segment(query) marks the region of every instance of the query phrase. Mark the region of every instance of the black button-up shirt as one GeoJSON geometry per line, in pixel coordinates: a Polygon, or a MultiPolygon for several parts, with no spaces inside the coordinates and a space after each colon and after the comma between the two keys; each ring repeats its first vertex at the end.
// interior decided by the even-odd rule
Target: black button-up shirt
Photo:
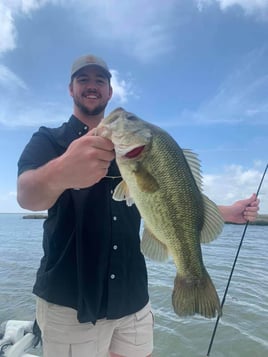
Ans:
{"type": "MultiPolygon", "coordinates": [[[[52,303],[75,308],[78,312],[77,316],[80,322],[94,322],[100,318],[116,319],[138,311],[148,302],[147,274],[144,257],[140,251],[140,216],[135,206],[128,207],[125,202],[118,202],[111,199],[114,189],[121,179],[117,165],[114,160],[109,169],[107,176],[98,183],[88,188],[80,189],[69,189],[63,192],[53,207],[48,210],[48,217],[44,223],[43,245],[44,253],[33,290],[36,295],[52,303]]],[[[72,115],[70,120],[57,129],[42,127],[34,134],[22,153],[18,163],[18,174],[31,169],[35,169],[64,153],[71,142],[87,132],[89,128],[72,115]]]]}

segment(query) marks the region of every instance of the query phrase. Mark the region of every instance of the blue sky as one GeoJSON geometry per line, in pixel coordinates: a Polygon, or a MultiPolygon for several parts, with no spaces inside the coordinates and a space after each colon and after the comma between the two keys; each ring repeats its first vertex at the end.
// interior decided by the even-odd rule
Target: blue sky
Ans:
{"type": "MultiPolygon", "coordinates": [[[[104,58],[112,70],[114,94],[106,113],[120,105],[148,121],[155,123],[169,132],[183,148],[189,148],[198,153],[201,162],[204,181],[204,190],[217,204],[228,204],[238,199],[250,196],[256,190],[267,162],[268,152],[268,0],[168,0],[164,1],[150,0],[64,0],[0,0],[0,212],[23,212],[16,202],[16,186],[17,162],[21,152],[33,133],[42,125],[55,127],[67,120],[72,112],[72,101],[68,93],[69,74],[72,61],[78,56],[93,53],[104,58]]],[[[262,201],[261,213],[268,213],[268,177],[266,177],[260,196],[262,201]]]]}

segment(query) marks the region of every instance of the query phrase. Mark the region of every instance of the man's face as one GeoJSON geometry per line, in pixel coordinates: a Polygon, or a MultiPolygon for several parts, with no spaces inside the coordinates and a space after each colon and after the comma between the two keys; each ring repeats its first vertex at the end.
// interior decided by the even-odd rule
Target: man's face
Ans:
{"type": "Polygon", "coordinates": [[[76,110],[84,115],[97,115],[103,113],[106,106],[112,95],[112,89],[109,82],[108,78],[104,74],[102,70],[97,67],[86,67],[78,71],[69,87],[70,94],[73,98],[76,110]]]}

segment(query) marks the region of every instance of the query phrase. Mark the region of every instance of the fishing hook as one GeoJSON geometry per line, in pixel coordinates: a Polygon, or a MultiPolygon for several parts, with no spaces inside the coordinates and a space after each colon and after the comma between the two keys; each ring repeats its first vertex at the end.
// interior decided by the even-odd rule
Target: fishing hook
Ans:
{"type": "MultiPolygon", "coordinates": [[[[235,257],[233,265],[231,271],[226,288],[224,294],[221,304],[221,307],[222,309],[225,302],[226,297],[235,267],[242,245],[245,235],[249,222],[247,219],[244,229],[239,246],[235,257]]],[[[218,314],[218,316],[215,325],[212,335],[207,354],[206,356],[209,356],[215,336],[220,317],[218,314]]],[[[268,164],[267,164],[261,179],[256,195],[258,197],[259,192],[261,188],[262,184],[268,168],[268,164]]]]}

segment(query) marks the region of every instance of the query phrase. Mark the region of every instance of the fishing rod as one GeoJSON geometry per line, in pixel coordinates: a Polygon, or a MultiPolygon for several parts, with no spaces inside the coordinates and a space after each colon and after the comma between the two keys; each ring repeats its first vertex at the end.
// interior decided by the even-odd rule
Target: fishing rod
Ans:
{"type": "MultiPolygon", "coordinates": [[[[244,229],[240,242],[234,261],[231,271],[226,288],[224,294],[221,304],[221,308],[223,308],[225,301],[226,297],[235,267],[242,245],[249,222],[247,219],[247,221],[244,228],[244,229]]],[[[206,356],[209,356],[212,347],[216,332],[220,317],[218,314],[218,316],[215,325],[212,335],[207,354],[206,356]]],[[[267,164],[263,174],[257,190],[256,195],[258,197],[259,192],[261,188],[262,184],[268,168],[268,164],[267,164]]]]}

